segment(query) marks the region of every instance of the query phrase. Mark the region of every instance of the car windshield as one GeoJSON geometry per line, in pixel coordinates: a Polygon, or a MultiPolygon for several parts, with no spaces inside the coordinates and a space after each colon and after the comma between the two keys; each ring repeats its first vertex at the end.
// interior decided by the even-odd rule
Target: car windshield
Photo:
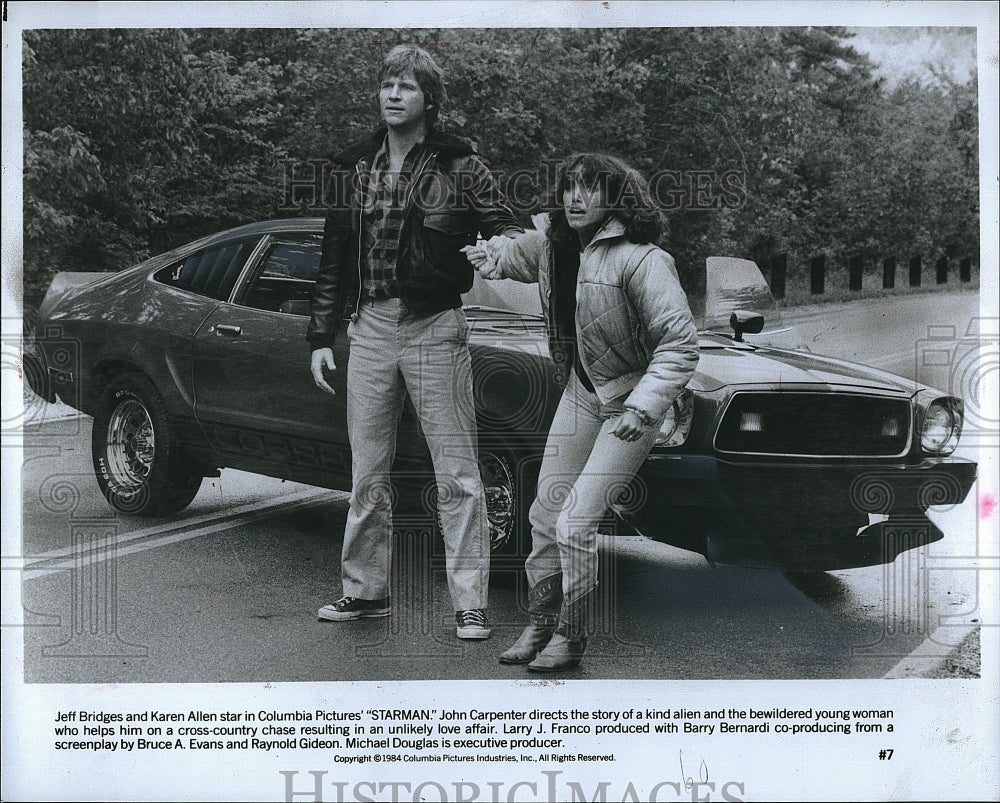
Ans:
{"type": "MultiPolygon", "coordinates": [[[[706,261],[706,297],[689,298],[699,331],[733,335],[729,317],[736,311],[759,313],[764,319],[763,330],[757,334],[744,333],[746,343],[784,348],[803,348],[802,340],[794,327],[787,325],[766,281],[756,263],[749,260],[727,257],[709,257],[706,261]]],[[[536,284],[524,284],[511,280],[486,281],[476,272],[473,287],[462,298],[467,308],[504,310],[522,315],[541,317],[542,313],[536,284]]]]}
{"type": "Polygon", "coordinates": [[[757,313],[764,317],[763,330],[758,334],[744,334],[745,340],[751,344],[766,345],[788,348],[801,348],[802,341],[795,329],[785,324],[780,310],[757,264],[750,260],[728,257],[709,257],[706,261],[706,292],[702,319],[698,321],[700,331],[721,333],[731,335],[733,330],[730,324],[730,317],[737,311],[757,313]]]}

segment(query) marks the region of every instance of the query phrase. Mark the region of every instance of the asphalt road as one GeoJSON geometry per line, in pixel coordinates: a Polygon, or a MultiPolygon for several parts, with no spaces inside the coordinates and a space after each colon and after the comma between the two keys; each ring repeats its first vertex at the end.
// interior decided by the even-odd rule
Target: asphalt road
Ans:
{"type": "MultiPolygon", "coordinates": [[[[399,535],[393,577],[394,614],[391,618],[338,624],[316,621],[316,609],[338,596],[340,550],[347,495],[227,470],[205,484],[192,506],[170,520],[118,517],[106,506],[93,478],[89,454],[90,419],[51,417],[51,410],[37,410],[24,435],[25,462],[22,473],[23,555],[10,558],[20,566],[24,605],[25,681],[90,683],[528,678],[523,668],[498,665],[496,657],[523,624],[523,591],[516,582],[496,583],[490,592],[494,637],[482,643],[456,640],[443,572],[430,555],[435,548],[425,532],[399,535]]],[[[905,675],[942,661],[979,620],[977,573],[984,568],[975,488],[963,505],[933,514],[947,537],[930,547],[905,553],[894,564],[796,579],[774,571],[708,565],[703,558],[633,536],[604,537],[600,612],[584,664],[568,678],[872,678],[905,675]],[[916,649],[925,664],[907,658],[916,649]]],[[[829,353],[852,349],[851,358],[903,372],[908,365],[922,371],[914,344],[926,337],[928,301],[918,297],[798,310],[793,316],[814,350],[829,353]]],[[[958,324],[959,339],[976,313],[974,294],[935,295],[932,317],[958,324]]],[[[975,436],[962,449],[974,457],[975,436]]]]}

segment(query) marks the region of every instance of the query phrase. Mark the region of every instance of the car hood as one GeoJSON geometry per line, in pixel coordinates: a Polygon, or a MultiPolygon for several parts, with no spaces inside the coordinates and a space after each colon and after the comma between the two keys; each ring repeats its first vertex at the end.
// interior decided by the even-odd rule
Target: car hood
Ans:
{"type": "Polygon", "coordinates": [[[755,386],[776,389],[790,389],[808,386],[811,390],[827,388],[854,389],[860,392],[875,392],[893,395],[911,396],[920,386],[914,382],[884,371],[830,357],[804,352],[734,342],[727,336],[704,334],[700,338],[700,360],[696,373],[691,382],[692,389],[710,392],[726,386],[755,386]]]}

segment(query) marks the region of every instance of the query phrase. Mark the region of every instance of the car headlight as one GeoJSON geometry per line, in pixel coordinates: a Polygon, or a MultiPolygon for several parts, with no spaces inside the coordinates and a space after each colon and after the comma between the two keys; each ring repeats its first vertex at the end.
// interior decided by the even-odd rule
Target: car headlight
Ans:
{"type": "Polygon", "coordinates": [[[963,421],[962,401],[952,397],[941,397],[932,401],[926,408],[921,428],[921,447],[927,453],[944,456],[950,455],[957,446],[961,432],[963,421]]]}
{"type": "Polygon", "coordinates": [[[655,446],[672,447],[682,445],[686,440],[690,431],[693,419],[694,397],[692,390],[685,388],[681,392],[668,411],[661,425],[660,431],[655,441],[655,446]]]}

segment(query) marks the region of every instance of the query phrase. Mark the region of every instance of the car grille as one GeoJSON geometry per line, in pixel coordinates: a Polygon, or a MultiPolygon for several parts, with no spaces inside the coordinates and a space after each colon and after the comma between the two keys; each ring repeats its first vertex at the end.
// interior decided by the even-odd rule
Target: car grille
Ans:
{"type": "Polygon", "coordinates": [[[715,447],[719,452],[792,456],[829,456],[833,457],[898,456],[907,453],[911,437],[910,401],[873,396],[837,393],[786,392],[767,393],[741,392],[734,394],[724,414],[715,438],[715,447]]]}

